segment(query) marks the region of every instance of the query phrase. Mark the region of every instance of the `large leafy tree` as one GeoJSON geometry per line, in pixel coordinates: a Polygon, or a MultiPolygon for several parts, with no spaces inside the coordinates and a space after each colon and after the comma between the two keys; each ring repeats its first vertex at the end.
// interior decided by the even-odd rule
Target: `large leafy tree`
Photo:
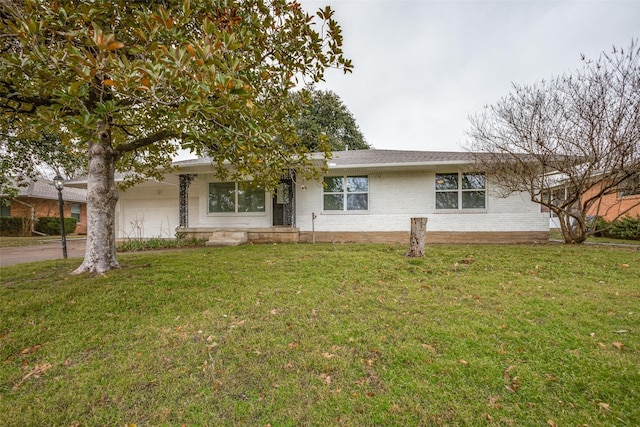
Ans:
{"type": "Polygon", "coordinates": [[[171,169],[171,157],[179,147],[210,158],[219,175],[227,174],[231,165],[232,177],[249,176],[267,186],[273,186],[284,168],[294,167],[300,175],[313,175],[307,148],[299,143],[293,120],[301,107],[287,95],[297,84],[319,82],[329,66],[351,71],[351,62],[343,56],[341,30],[328,6],[310,17],[296,1],[278,0],[169,0],[147,1],[115,0],[1,0],[0,5],[0,132],[18,142],[7,155],[21,158],[20,142],[28,147],[42,133],[55,133],[60,152],[80,154],[86,158],[88,181],[88,232],[85,259],[75,272],[101,273],[118,266],[115,251],[115,206],[119,195],[114,180],[115,171],[127,173],[126,185],[146,177],[161,177],[162,170],[171,169]]]}
{"type": "Polygon", "coordinates": [[[291,95],[300,101],[304,106],[296,124],[301,143],[313,151],[321,151],[326,147],[333,151],[370,149],[352,114],[337,94],[331,91],[324,91],[308,87],[304,91],[296,92],[291,95]]]}
{"type": "Polygon", "coordinates": [[[506,193],[520,191],[529,193],[531,200],[545,206],[558,216],[565,243],[583,243],[587,236],[587,214],[605,195],[619,192],[621,188],[629,185],[640,177],[640,46],[633,41],[628,50],[616,49],[610,54],[603,54],[596,60],[584,59],[583,67],[575,72],[533,85],[514,85],[514,91],[472,118],[469,133],[471,139],[469,147],[472,151],[485,152],[477,158],[483,168],[494,177],[506,193]]]}

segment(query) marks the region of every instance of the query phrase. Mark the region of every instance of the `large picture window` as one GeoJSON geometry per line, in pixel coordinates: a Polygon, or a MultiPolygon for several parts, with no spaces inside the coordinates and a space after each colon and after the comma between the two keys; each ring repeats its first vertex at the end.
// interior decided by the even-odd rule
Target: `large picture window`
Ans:
{"type": "Polygon", "coordinates": [[[218,182],[209,184],[209,204],[208,213],[236,213],[265,212],[265,194],[264,190],[250,182],[218,182]]]}
{"type": "Polygon", "coordinates": [[[341,176],[339,177],[324,177],[323,209],[326,211],[364,211],[368,210],[368,176],[341,176]]]}
{"type": "Polygon", "coordinates": [[[486,209],[486,178],[484,173],[438,173],[436,176],[435,191],[436,189],[436,209],[486,209]]]}

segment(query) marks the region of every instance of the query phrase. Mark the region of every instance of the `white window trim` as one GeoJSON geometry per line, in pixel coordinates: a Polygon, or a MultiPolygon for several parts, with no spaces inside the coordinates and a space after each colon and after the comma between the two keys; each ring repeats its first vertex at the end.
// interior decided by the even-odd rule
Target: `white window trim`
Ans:
{"type": "Polygon", "coordinates": [[[455,172],[437,172],[434,175],[434,206],[433,213],[452,214],[472,214],[487,213],[489,203],[486,173],[482,172],[455,172]],[[483,174],[485,177],[485,183],[484,192],[485,199],[484,208],[462,208],[462,193],[464,192],[479,191],[479,189],[462,189],[462,176],[465,174],[483,174]],[[438,193],[453,192],[457,192],[458,198],[458,208],[439,209],[436,207],[437,203],[436,199],[438,193]],[[437,177],[438,174],[453,174],[456,173],[458,176],[458,189],[439,190],[435,189],[437,177]]]}
{"type": "Polygon", "coordinates": [[[343,178],[344,181],[343,192],[325,192],[324,186],[322,186],[321,199],[321,203],[322,209],[321,214],[326,215],[365,215],[370,213],[370,203],[371,181],[369,175],[357,174],[349,175],[348,173],[343,175],[328,175],[322,178],[324,183],[324,178],[343,178]],[[367,194],[367,210],[348,210],[347,195],[350,194],[367,194]],[[324,201],[324,196],[328,194],[342,194],[344,198],[344,208],[341,210],[325,210],[324,201]],[[367,177],[367,186],[368,190],[365,192],[347,192],[346,186],[348,177],[367,177]]]}
{"type": "Polygon", "coordinates": [[[71,210],[70,214],[72,218],[76,218],[72,216],[74,215],[73,209],[73,206],[78,206],[79,211],[76,213],[74,213],[78,215],[77,222],[79,224],[83,223],[82,222],[82,205],[79,203],[71,203],[71,210]]]}
{"type": "Polygon", "coordinates": [[[208,181],[206,188],[206,209],[208,217],[235,217],[242,216],[259,217],[263,217],[267,215],[268,206],[267,203],[268,197],[267,199],[266,191],[263,190],[265,211],[247,212],[238,212],[238,184],[241,182],[251,182],[249,181],[234,181],[234,212],[210,212],[210,198],[209,185],[212,184],[233,182],[231,181],[208,181]]]}

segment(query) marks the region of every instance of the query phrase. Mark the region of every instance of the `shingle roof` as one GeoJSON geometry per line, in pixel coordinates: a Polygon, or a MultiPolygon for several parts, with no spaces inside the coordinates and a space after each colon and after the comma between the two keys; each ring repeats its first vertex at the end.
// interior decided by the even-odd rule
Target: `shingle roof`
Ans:
{"type": "MultiPolygon", "coordinates": [[[[54,200],[58,199],[58,190],[53,186],[53,182],[44,178],[40,178],[32,180],[28,187],[20,187],[19,190],[18,197],[27,197],[54,200]]],[[[86,203],[86,190],[77,188],[65,187],[62,192],[63,196],[63,200],[68,201],[86,203]]]]}
{"type": "MultiPolygon", "coordinates": [[[[371,149],[367,150],[355,150],[332,152],[333,157],[327,161],[329,169],[364,168],[409,168],[427,166],[468,164],[473,163],[478,153],[464,152],[413,151],[397,150],[386,150],[371,149]]],[[[211,158],[203,157],[187,160],[175,161],[173,165],[185,169],[207,166],[211,164],[211,158]]],[[[70,185],[79,186],[86,185],[86,176],[70,182],[70,185]]],[[[324,159],[323,153],[313,153],[312,158],[319,161],[324,159]]],[[[115,181],[121,181],[125,175],[116,172],[115,181]]]]}
{"type": "MultiPolygon", "coordinates": [[[[463,152],[410,151],[400,150],[386,150],[371,149],[367,150],[354,150],[333,152],[333,157],[327,161],[330,169],[334,167],[365,167],[426,165],[430,165],[450,163],[468,163],[473,162],[475,153],[463,152]]],[[[212,161],[208,158],[199,158],[174,162],[174,164],[183,167],[205,165],[212,161]]],[[[313,158],[322,159],[321,153],[314,153],[313,158]]]]}
{"type": "Polygon", "coordinates": [[[337,152],[333,152],[333,156],[328,162],[330,168],[334,167],[375,166],[379,167],[384,165],[388,166],[401,165],[428,165],[442,163],[465,163],[474,161],[474,154],[466,152],[445,152],[423,151],[385,150],[372,149],[370,150],[354,150],[337,152]]]}

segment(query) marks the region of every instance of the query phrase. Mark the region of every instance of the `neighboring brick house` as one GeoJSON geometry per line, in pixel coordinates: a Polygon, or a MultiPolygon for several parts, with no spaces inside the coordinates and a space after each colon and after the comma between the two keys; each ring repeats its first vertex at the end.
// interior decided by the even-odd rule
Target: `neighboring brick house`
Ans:
{"type": "MultiPolygon", "coordinates": [[[[620,217],[629,216],[634,218],[640,215],[640,176],[620,188],[618,192],[602,196],[599,201],[592,206],[588,213],[589,216],[597,216],[601,217],[607,221],[612,221],[620,217]]],[[[584,197],[590,197],[599,190],[595,187],[585,193],[584,197]]]]}
{"type": "MultiPolygon", "coordinates": [[[[0,214],[0,216],[22,217],[26,218],[57,217],[59,216],[58,192],[53,185],[53,182],[44,178],[39,178],[31,181],[27,187],[20,187],[18,196],[10,200],[9,206],[2,204],[0,214]]],[[[64,216],[76,218],[77,222],[75,234],[86,234],[86,219],[87,215],[86,202],[86,190],[77,188],[65,187],[62,191],[64,205],[64,216]]]]}

